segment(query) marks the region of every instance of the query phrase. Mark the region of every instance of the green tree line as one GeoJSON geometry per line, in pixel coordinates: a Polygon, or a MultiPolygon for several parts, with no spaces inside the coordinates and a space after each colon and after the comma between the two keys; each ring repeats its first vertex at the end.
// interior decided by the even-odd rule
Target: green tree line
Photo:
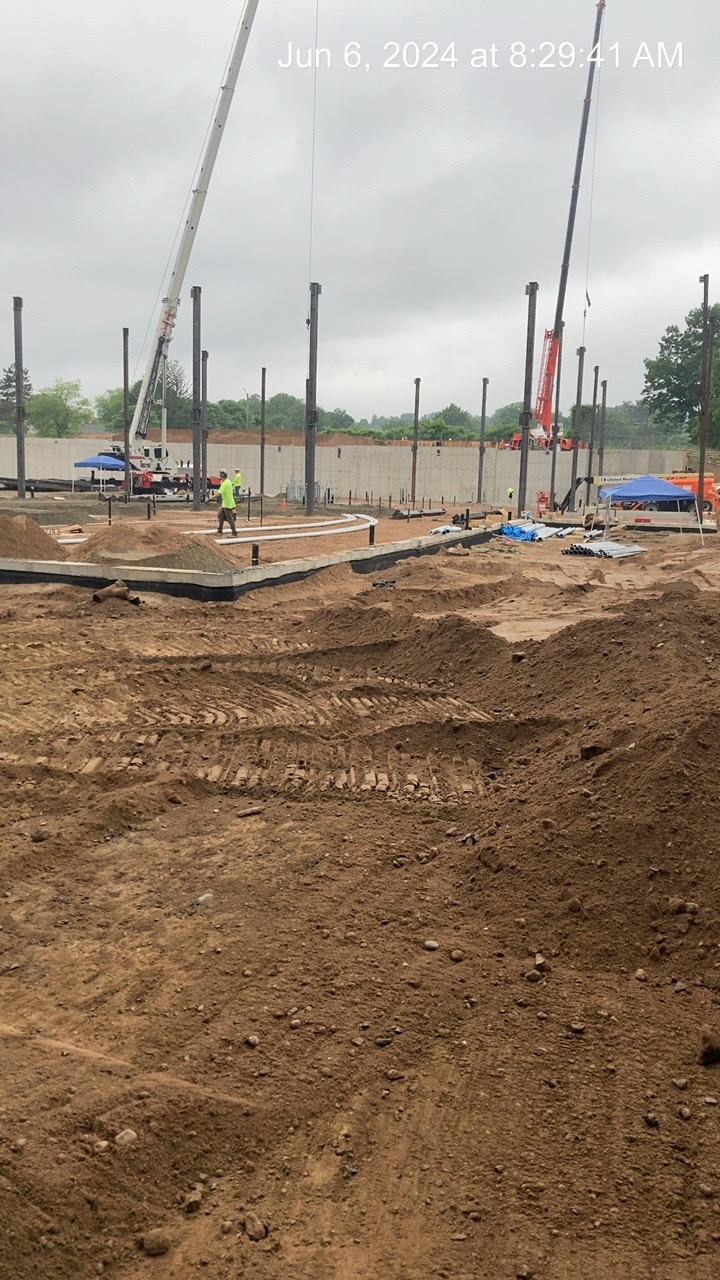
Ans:
{"type": "MultiPolygon", "coordinates": [[[[660,340],[657,357],[645,359],[645,382],[641,399],[607,407],[605,441],[608,446],[663,447],[697,441],[701,408],[702,310],[690,311],[683,328],[671,324],[660,340]]],[[[79,381],[60,381],[34,392],[27,370],[24,371],[27,425],[39,436],[76,436],[87,424],[98,422],[109,434],[123,434],[123,388],[109,389],[92,403],[83,396],[79,381]]],[[[318,409],[318,433],[342,433],[351,436],[371,436],[381,442],[413,437],[413,413],[356,419],[344,409],[318,409]]],[[[454,403],[421,416],[420,439],[441,442],[478,439],[481,427],[480,416],[454,403]]],[[[261,408],[258,394],[236,399],[222,399],[208,404],[209,431],[258,431],[261,408]]],[[[166,405],[169,429],[189,429],[192,424],[192,402],[188,377],[179,361],[168,361],[166,405]]],[[[298,434],[304,429],[305,401],[284,391],[271,396],[266,403],[267,431],[298,434]]],[[[500,406],[486,419],[487,440],[508,439],[519,429],[520,401],[500,406]]],[[[14,432],[15,370],[11,364],[0,377],[0,434],[14,432]]],[[[711,397],[709,445],[720,446],[720,370],[711,397]]],[[[711,308],[715,323],[714,364],[720,357],[720,303],[711,308]]],[[[579,435],[589,438],[592,406],[583,404],[579,435]]],[[[559,418],[565,436],[574,435],[574,408],[559,418]]],[[[138,380],[130,390],[130,407],[133,411],[141,385],[138,380]]],[[[160,406],[154,404],[149,425],[160,426],[160,406]]]]}

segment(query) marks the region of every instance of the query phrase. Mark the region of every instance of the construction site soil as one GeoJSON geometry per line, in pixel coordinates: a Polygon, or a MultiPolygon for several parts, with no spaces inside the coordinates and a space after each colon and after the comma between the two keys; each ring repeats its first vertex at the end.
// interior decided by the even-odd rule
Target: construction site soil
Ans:
{"type": "Polygon", "coordinates": [[[35,522],[30,516],[23,514],[15,516],[0,514],[0,558],[22,558],[43,560],[54,559],[61,560],[65,558],[64,549],[35,522]]]}
{"type": "Polygon", "coordinates": [[[488,547],[402,562],[378,585],[344,565],[219,606],[148,595],[139,607],[67,586],[3,587],[0,599],[2,841],[0,895],[0,1274],[16,1280],[154,1279],[353,1280],[716,1280],[720,1272],[720,1042],[720,879],[717,868],[720,557],[715,547],[678,535],[654,537],[641,557],[604,563],[561,556],[561,546],[488,547]]]}

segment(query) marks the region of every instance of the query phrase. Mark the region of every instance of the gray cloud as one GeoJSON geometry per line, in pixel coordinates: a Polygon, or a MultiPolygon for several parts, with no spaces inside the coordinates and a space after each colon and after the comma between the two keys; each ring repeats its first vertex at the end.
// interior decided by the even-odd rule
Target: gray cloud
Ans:
{"type": "MultiPolygon", "coordinates": [[[[586,70],[509,67],[509,46],[515,40],[548,54],[562,39],[587,49],[596,10],[591,0],[548,0],[540,7],[519,0],[391,1],[378,14],[358,0],[321,1],[320,44],[331,49],[333,66],[319,72],[313,274],[322,284],[319,394],[322,404],[346,406],[357,415],[411,409],[413,377],[420,375],[427,409],[454,399],[477,410],[482,376],[490,377],[491,407],[521,396],[526,281],[540,282],[539,329],[552,322],[586,70]],[[413,70],[381,67],[388,42],[454,44],[459,65],[413,70]],[[498,44],[498,68],[475,72],[467,65],[473,48],[498,44]],[[355,40],[363,63],[357,71],[344,65],[344,51],[355,40]]],[[[79,375],[89,396],[119,383],[121,327],[127,323],[137,358],[184,202],[241,6],[236,0],[168,0],[25,5],[7,0],[0,153],[6,196],[0,236],[0,268],[7,305],[3,363],[12,360],[11,294],[25,297],[26,355],[36,385],[79,375]]],[[[720,270],[716,212],[720,185],[715,153],[720,124],[714,60],[720,17],[704,0],[607,1],[606,50],[619,45],[620,69],[607,61],[599,76],[599,116],[589,278],[588,362],[600,364],[613,400],[634,397],[642,390],[643,357],[653,354],[662,331],[699,302],[698,274],[720,270]],[[683,42],[683,70],[631,66],[643,41],[655,51],[683,42]]],[[[312,72],[278,67],[290,43],[306,51],[314,42],[315,0],[262,0],[185,286],[173,353],[189,363],[191,283],[203,285],[204,341],[211,353],[211,395],[236,396],[258,384],[260,365],[268,366],[269,388],[303,392],[306,358],[312,72]]],[[[568,348],[581,342],[594,137],[592,122],[566,311],[568,348]]]]}

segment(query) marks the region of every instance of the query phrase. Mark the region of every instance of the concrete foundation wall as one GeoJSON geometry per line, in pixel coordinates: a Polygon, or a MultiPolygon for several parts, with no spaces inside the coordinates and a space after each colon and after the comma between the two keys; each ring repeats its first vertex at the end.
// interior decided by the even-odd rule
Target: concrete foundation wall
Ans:
{"type": "MultiPolygon", "coordinates": [[[[410,486],[411,446],[350,445],[317,447],[316,478],[322,488],[331,488],[337,502],[346,501],[349,492],[364,503],[366,493],[386,505],[390,497],[394,506],[407,499],[410,486]]],[[[422,446],[418,451],[416,495],[418,502],[475,504],[477,492],[478,447],[422,446]]],[[[40,439],[30,437],[26,445],[26,473],[29,479],[72,479],[74,461],[98,451],[98,439],[40,439]]],[[[604,474],[620,475],[669,473],[684,467],[684,454],[681,450],[655,451],[605,451],[604,474]]],[[[506,500],[508,486],[517,492],[520,452],[488,448],[485,454],[483,503],[494,504],[506,500]]],[[[304,449],[297,445],[267,445],[265,459],[266,493],[277,494],[290,483],[302,484],[304,477],[304,449]]],[[[231,472],[239,466],[253,493],[259,489],[259,447],[255,445],[220,445],[208,444],[208,464],[211,474],[223,467],[231,472]]],[[[528,506],[534,508],[539,491],[549,491],[551,458],[540,450],[530,452],[527,490],[528,506]]],[[[0,476],[16,476],[15,440],[10,437],[0,438],[0,476]]],[[[563,498],[570,485],[572,453],[558,453],[556,491],[558,498],[563,498]]],[[[189,445],[171,445],[171,457],[188,461],[189,445]]],[[[586,474],[587,450],[579,452],[578,476],[586,474]]],[[[73,472],[88,479],[89,472],[73,472]]]]}

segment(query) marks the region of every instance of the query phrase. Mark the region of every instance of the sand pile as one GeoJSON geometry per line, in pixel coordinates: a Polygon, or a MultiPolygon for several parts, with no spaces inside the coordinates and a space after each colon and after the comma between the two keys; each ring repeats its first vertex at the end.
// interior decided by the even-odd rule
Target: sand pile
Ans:
{"type": "Polygon", "coordinates": [[[145,557],[139,562],[144,567],[154,567],[171,569],[190,570],[215,573],[228,571],[240,567],[227,556],[222,554],[222,548],[199,539],[185,538],[179,549],[162,554],[145,557]]]}
{"type": "Polygon", "coordinates": [[[102,528],[93,533],[85,544],[72,550],[78,552],[74,558],[87,562],[111,562],[160,568],[193,570],[207,572],[223,572],[239,566],[233,556],[233,548],[225,548],[208,539],[190,537],[174,526],[145,521],[123,520],[112,526],[102,528]]]}
{"type": "Polygon", "coordinates": [[[324,644],[339,647],[372,645],[394,639],[401,633],[402,625],[397,618],[383,608],[359,605],[349,605],[343,608],[320,610],[312,616],[313,631],[316,636],[321,637],[324,644]]]}
{"type": "Polygon", "coordinates": [[[65,550],[30,517],[26,515],[10,516],[0,514],[0,558],[40,560],[62,560],[66,558],[65,550]]]}
{"type": "Polygon", "coordinates": [[[156,523],[130,520],[122,520],[111,526],[102,527],[92,534],[86,543],[73,549],[76,553],[74,557],[87,563],[122,560],[128,563],[136,563],[145,557],[177,550],[182,535],[176,530],[156,523]]]}

